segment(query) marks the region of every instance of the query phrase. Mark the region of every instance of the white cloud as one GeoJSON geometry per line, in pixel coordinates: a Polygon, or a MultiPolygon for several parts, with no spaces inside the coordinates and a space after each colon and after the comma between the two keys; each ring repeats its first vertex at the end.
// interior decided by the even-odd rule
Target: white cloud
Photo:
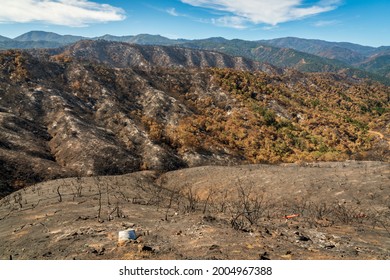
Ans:
{"type": "Polygon", "coordinates": [[[314,23],[314,26],[318,27],[322,27],[331,26],[341,23],[337,20],[331,20],[329,21],[319,21],[314,23]]]}
{"type": "Polygon", "coordinates": [[[229,27],[239,29],[244,29],[248,26],[246,24],[248,21],[244,18],[237,16],[224,16],[215,19],[211,19],[211,22],[216,25],[218,26],[229,27]]]}
{"type": "Polygon", "coordinates": [[[107,4],[102,4],[86,0],[1,0],[0,18],[0,22],[10,22],[25,23],[38,21],[52,24],[70,26],[76,27],[85,26],[91,23],[114,21],[125,20],[124,10],[107,4]]]}
{"type": "Polygon", "coordinates": [[[166,12],[171,15],[173,16],[177,16],[176,17],[180,15],[176,12],[175,8],[169,8],[165,10],[167,11],[166,12]]]}
{"type": "Polygon", "coordinates": [[[262,30],[268,31],[277,29],[280,27],[278,25],[274,25],[270,26],[271,25],[262,27],[262,30]]]}
{"type": "MultiPolygon", "coordinates": [[[[234,17],[241,18],[241,22],[250,22],[256,24],[264,23],[271,25],[276,25],[280,23],[296,20],[326,12],[336,9],[341,0],[323,0],[314,5],[304,5],[304,0],[242,0],[238,1],[230,0],[181,0],[181,2],[194,6],[206,8],[226,12],[232,14],[234,17]]],[[[215,19],[216,23],[219,19],[215,19]]]]}

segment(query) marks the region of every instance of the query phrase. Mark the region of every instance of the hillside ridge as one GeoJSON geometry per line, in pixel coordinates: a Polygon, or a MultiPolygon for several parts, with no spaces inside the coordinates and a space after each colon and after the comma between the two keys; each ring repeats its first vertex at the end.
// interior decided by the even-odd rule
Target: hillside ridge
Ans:
{"type": "Polygon", "coordinates": [[[171,39],[158,35],[143,34],[124,36],[115,36],[107,34],[102,36],[91,38],[69,35],[60,35],[52,32],[36,31],[31,31],[9,40],[0,40],[0,49],[24,48],[55,48],[74,43],[86,39],[115,41],[147,45],[161,45],[168,46],[175,45],[207,50],[212,50],[235,56],[241,56],[264,63],[269,63],[279,67],[290,67],[305,72],[345,72],[352,76],[377,80],[390,84],[388,67],[383,67],[382,63],[386,63],[390,48],[385,46],[377,48],[342,42],[329,42],[321,40],[304,39],[291,37],[268,40],[248,41],[235,39],[229,40],[219,37],[199,40],[171,39]]]}
{"type": "Polygon", "coordinates": [[[13,50],[0,52],[0,128],[1,194],[5,195],[15,190],[34,183],[61,177],[123,174],[139,170],[173,170],[187,167],[207,165],[227,165],[249,163],[273,163],[326,160],[367,159],[389,161],[389,149],[387,140],[367,132],[380,130],[386,136],[389,128],[389,88],[381,84],[337,74],[321,73],[305,74],[292,69],[282,70],[269,65],[219,53],[168,46],[143,46],[125,43],[101,41],[82,41],[61,49],[23,51],[13,50]]]}

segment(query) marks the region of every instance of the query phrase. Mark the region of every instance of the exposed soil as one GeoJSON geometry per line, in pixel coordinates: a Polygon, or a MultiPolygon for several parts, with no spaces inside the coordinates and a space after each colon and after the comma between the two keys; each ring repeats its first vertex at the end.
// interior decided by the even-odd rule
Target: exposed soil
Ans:
{"type": "Polygon", "coordinates": [[[120,176],[73,178],[44,182],[16,192],[0,200],[0,259],[212,259],[390,259],[390,164],[378,162],[353,162],[331,163],[271,165],[251,165],[232,167],[202,167],[179,170],[163,174],[147,171],[120,176]],[[133,227],[138,235],[138,239],[118,244],[118,232],[133,227]],[[299,215],[288,220],[284,217],[295,214],[299,215]]]}

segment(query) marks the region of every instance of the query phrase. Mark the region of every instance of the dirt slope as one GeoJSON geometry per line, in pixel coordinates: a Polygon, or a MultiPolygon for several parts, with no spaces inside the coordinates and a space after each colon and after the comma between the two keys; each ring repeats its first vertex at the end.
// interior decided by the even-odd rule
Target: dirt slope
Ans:
{"type": "Polygon", "coordinates": [[[60,179],[35,185],[14,193],[0,201],[0,259],[129,259],[359,259],[390,259],[390,167],[389,163],[352,161],[340,163],[323,163],[300,165],[293,164],[279,165],[251,165],[232,167],[198,167],[160,174],[149,171],[138,172],[121,176],[60,179]],[[118,245],[118,231],[132,227],[140,236],[138,240],[118,245]],[[287,219],[283,216],[299,213],[298,217],[287,219]]]}

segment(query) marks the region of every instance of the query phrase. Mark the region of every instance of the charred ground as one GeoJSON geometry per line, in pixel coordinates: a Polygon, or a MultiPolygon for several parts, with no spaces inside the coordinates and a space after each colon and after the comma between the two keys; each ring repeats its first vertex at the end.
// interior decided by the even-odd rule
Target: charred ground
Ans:
{"type": "Polygon", "coordinates": [[[231,167],[199,167],[159,174],[150,170],[120,176],[59,179],[35,185],[16,192],[0,201],[0,259],[29,259],[266,259],[390,259],[390,220],[389,163],[353,162],[321,163],[302,165],[293,164],[275,165],[250,165],[231,167]],[[139,236],[136,241],[118,244],[118,232],[133,227],[139,236]],[[290,219],[283,218],[293,213],[300,216],[290,219]]]}

